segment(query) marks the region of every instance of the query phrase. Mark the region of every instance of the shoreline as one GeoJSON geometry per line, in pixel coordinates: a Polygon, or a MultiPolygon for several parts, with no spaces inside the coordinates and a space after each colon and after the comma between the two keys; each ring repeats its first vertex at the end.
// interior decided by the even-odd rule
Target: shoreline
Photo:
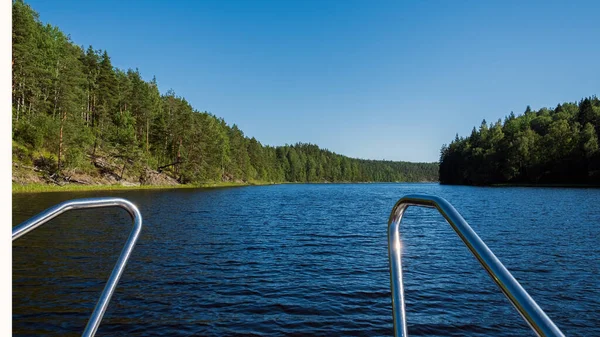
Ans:
{"type": "Polygon", "coordinates": [[[465,186],[470,187],[493,188],[519,187],[544,188],[600,188],[600,184],[588,184],[566,183],[546,183],[542,184],[526,183],[502,183],[498,184],[477,185],[469,184],[439,184],[445,186],[465,186]]]}
{"type": "Polygon", "coordinates": [[[156,190],[179,189],[209,189],[216,188],[239,187],[254,186],[273,185],[278,183],[268,182],[246,182],[242,183],[232,182],[211,182],[213,183],[191,184],[167,185],[134,185],[130,186],[117,184],[113,185],[92,185],[70,184],[61,185],[43,184],[25,184],[27,185],[12,183],[12,194],[42,193],[59,192],[75,192],[98,191],[138,190],[156,190]]]}
{"type": "Polygon", "coordinates": [[[410,183],[414,184],[425,183],[438,183],[436,182],[274,182],[252,181],[250,182],[216,182],[196,184],[160,185],[122,185],[118,184],[110,185],[94,185],[72,184],[58,185],[38,183],[26,184],[12,183],[12,194],[40,193],[61,192],[76,192],[99,191],[138,190],[156,190],[179,189],[206,189],[236,187],[259,186],[293,184],[317,184],[321,185],[340,184],[401,184],[410,183]]]}
{"type": "MultiPolygon", "coordinates": [[[[122,185],[118,184],[108,185],[94,185],[72,184],[58,185],[38,183],[26,184],[12,183],[11,193],[16,194],[39,193],[64,192],[110,191],[129,190],[157,190],[180,189],[207,189],[254,186],[280,185],[289,184],[321,184],[325,185],[334,184],[373,184],[382,183],[386,184],[399,183],[437,183],[435,182],[274,182],[252,181],[250,182],[213,182],[197,184],[157,185],[122,185]]],[[[594,184],[540,184],[522,183],[520,184],[510,183],[505,184],[475,185],[457,185],[441,184],[439,185],[458,186],[487,187],[497,188],[516,187],[551,188],[600,188],[600,185],[594,184]]]]}
{"type": "Polygon", "coordinates": [[[492,187],[527,187],[550,188],[600,188],[600,184],[583,184],[571,183],[573,184],[565,183],[554,183],[556,184],[548,183],[543,184],[523,183],[503,183],[501,184],[492,184],[487,186],[492,187]]]}

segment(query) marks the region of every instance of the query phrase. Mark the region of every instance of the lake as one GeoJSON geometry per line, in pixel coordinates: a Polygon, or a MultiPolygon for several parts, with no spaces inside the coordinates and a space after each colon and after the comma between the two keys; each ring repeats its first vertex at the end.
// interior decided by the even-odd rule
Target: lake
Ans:
{"type": "MultiPolygon", "coordinates": [[[[387,219],[396,201],[406,194],[427,193],[448,199],[561,330],[568,336],[600,336],[600,189],[536,188],[487,188],[430,184],[290,184],[205,190],[188,189],[24,194],[13,195],[13,226],[44,209],[64,200],[97,196],[119,196],[137,203],[145,220],[142,233],[96,336],[219,336],[242,335],[331,336],[336,335],[385,336],[393,335],[387,247],[387,219]]],[[[121,209],[71,211],[13,243],[13,335],[80,336],[132,226],[128,214],[121,209]]],[[[409,335],[417,336],[533,336],[532,332],[442,217],[433,209],[409,208],[402,225],[404,279],[409,335]]]]}

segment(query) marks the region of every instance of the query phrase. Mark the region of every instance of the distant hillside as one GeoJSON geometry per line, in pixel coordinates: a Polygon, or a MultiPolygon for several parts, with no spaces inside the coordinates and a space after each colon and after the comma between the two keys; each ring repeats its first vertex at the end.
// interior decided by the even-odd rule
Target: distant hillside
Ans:
{"type": "Polygon", "coordinates": [[[183,98],[170,91],[161,96],[155,79],[149,82],[143,80],[139,70],[123,70],[113,67],[108,52],[91,47],[85,48],[73,44],[69,37],[56,27],[40,22],[38,14],[21,0],[15,0],[12,7],[13,28],[12,33],[13,69],[13,160],[23,177],[19,182],[27,182],[27,175],[22,170],[37,172],[52,181],[138,181],[142,184],[152,183],[149,177],[164,173],[180,183],[195,183],[215,181],[322,182],[417,181],[433,181],[437,179],[438,164],[361,160],[339,155],[310,144],[287,145],[278,147],[264,146],[254,138],[249,138],[234,124],[229,126],[223,119],[206,112],[198,112],[183,98]]]}
{"type": "Polygon", "coordinates": [[[439,180],[443,184],[487,185],[508,183],[543,184],[589,184],[600,185],[600,156],[598,135],[600,134],[600,101],[596,96],[583,99],[578,103],[568,103],[560,104],[554,109],[543,108],[538,111],[532,111],[528,106],[523,115],[517,117],[512,113],[504,119],[488,125],[484,119],[478,131],[475,127],[469,137],[457,137],[448,146],[444,145],[441,150],[439,180]]]}

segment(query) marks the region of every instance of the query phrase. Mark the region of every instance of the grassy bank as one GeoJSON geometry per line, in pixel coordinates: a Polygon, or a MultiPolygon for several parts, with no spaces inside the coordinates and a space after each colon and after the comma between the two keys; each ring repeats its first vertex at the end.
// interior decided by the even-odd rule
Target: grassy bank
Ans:
{"type": "Polygon", "coordinates": [[[270,185],[275,183],[257,181],[240,183],[236,182],[214,182],[198,184],[163,185],[143,185],[135,186],[113,185],[87,185],[67,184],[62,186],[46,184],[29,184],[25,185],[12,183],[12,193],[30,193],[53,192],[80,191],[100,191],[123,190],[141,190],[164,189],[216,188],[249,186],[262,185],[270,185]]]}

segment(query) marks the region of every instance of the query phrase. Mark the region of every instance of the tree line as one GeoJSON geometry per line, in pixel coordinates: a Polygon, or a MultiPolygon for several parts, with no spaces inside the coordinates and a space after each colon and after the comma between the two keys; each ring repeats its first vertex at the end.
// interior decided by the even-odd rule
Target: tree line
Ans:
{"type": "Polygon", "coordinates": [[[441,149],[439,172],[439,181],[443,184],[485,185],[511,183],[542,184],[589,184],[600,185],[600,156],[598,135],[600,134],[600,100],[595,96],[582,99],[580,102],[559,104],[554,108],[545,108],[535,111],[528,106],[522,115],[516,116],[512,112],[504,120],[489,124],[484,120],[478,130],[474,127],[469,137],[457,137],[448,145],[444,145],[441,149]]]}
{"type": "Polygon", "coordinates": [[[12,6],[13,27],[12,32],[13,69],[12,124],[13,140],[16,144],[37,151],[57,174],[72,170],[93,171],[97,157],[109,157],[118,162],[129,175],[139,175],[142,183],[145,169],[150,168],[165,172],[184,183],[239,180],[244,181],[301,182],[433,181],[437,179],[438,163],[415,163],[352,159],[312,145],[303,143],[275,147],[263,145],[254,138],[247,137],[235,124],[229,125],[221,118],[209,113],[196,110],[186,100],[171,90],[161,95],[156,79],[145,81],[138,69],[123,70],[114,67],[106,50],[78,46],[55,26],[41,22],[38,14],[22,0],[15,0],[12,6]]]}

